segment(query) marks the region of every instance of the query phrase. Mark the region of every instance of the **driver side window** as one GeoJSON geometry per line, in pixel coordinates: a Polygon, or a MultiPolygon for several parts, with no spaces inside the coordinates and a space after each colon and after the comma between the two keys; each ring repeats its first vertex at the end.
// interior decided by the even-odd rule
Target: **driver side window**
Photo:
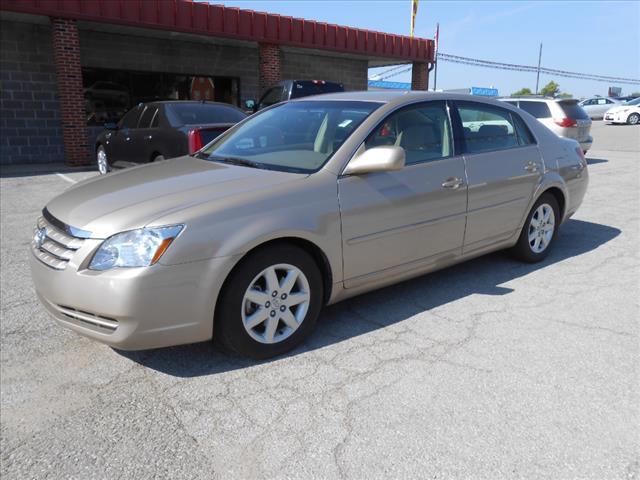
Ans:
{"type": "Polygon", "coordinates": [[[365,148],[370,149],[379,146],[393,145],[402,147],[405,151],[406,159],[406,165],[416,164],[448,157],[453,155],[452,130],[444,101],[434,101],[404,108],[392,114],[379,125],[365,142],[365,148]]]}
{"type": "Polygon", "coordinates": [[[120,124],[120,128],[125,129],[130,129],[137,128],[138,123],[138,119],[140,115],[142,108],[141,106],[137,106],[128,111],[121,120],[120,124]]]}

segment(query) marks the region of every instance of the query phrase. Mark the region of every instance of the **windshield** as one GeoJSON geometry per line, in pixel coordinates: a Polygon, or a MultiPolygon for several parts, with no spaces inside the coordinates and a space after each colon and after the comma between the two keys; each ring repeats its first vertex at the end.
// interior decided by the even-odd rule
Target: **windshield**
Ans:
{"type": "Polygon", "coordinates": [[[640,97],[633,99],[626,102],[625,103],[624,105],[640,105],[640,97]]]}
{"type": "Polygon", "coordinates": [[[207,146],[197,156],[214,161],[240,164],[253,167],[305,173],[309,173],[320,169],[324,164],[368,115],[382,105],[378,103],[351,101],[297,101],[282,104],[254,115],[230,134],[207,146]]]}

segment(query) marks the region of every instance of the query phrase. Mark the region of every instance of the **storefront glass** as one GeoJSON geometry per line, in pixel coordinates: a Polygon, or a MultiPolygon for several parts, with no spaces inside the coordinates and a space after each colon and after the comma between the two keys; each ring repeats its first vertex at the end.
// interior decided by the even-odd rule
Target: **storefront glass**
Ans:
{"type": "Polygon", "coordinates": [[[140,72],[102,69],[82,68],[83,84],[87,121],[88,125],[101,125],[107,122],[117,122],[127,110],[138,103],[159,100],[209,100],[239,105],[239,87],[237,78],[199,75],[185,75],[168,73],[140,72]]]}

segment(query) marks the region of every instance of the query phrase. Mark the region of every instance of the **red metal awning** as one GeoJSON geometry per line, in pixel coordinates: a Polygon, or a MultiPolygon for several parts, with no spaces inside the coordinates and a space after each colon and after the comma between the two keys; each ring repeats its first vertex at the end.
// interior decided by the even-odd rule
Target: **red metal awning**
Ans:
{"type": "Polygon", "coordinates": [[[384,58],[433,63],[434,44],[432,40],[384,33],[268,13],[183,0],[0,0],[0,10],[97,22],[126,25],[135,27],[167,30],[209,36],[268,43],[360,55],[370,58],[384,58]]]}

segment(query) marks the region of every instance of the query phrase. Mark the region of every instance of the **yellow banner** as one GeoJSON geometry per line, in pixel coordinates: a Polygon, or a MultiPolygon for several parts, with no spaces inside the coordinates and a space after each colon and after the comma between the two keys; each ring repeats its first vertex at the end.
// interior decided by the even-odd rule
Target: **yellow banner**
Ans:
{"type": "Polygon", "coordinates": [[[415,19],[417,14],[418,8],[419,0],[412,0],[411,22],[410,27],[410,37],[413,37],[414,35],[415,19]]]}

